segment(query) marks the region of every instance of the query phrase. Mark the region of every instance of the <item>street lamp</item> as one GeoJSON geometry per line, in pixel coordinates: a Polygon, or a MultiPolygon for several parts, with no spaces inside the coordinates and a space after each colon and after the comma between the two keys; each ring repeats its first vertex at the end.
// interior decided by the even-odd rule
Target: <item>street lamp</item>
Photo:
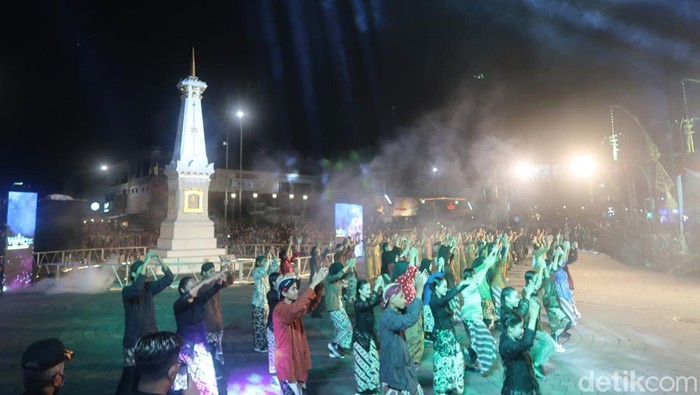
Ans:
{"type": "MultiPolygon", "coordinates": [[[[228,217],[228,203],[229,194],[228,190],[229,186],[228,174],[229,162],[229,131],[227,127],[226,137],[226,141],[222,144],[226,147],[225,150],[225,172],[224,179],[225,184],[224,205],[224,218],[223,223],[224,231],[226,232],[228,217]]],[[[235,198],[235,194],[232,194],[232,198],[235,198]]]]}
{"type": "Polygon", "coordinates": [[[242,215],[242,170],[243,148],[243,135],[242,120],[245,115],[243,111],[239,110],[235,113],[239,120],[240,135],[239,170],[239,222],[241,221],[242,215]]]}

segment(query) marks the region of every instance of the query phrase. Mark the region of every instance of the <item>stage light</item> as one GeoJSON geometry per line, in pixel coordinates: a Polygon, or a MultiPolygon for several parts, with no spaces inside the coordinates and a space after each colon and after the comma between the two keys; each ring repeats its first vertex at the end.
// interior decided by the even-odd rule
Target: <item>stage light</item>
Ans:
{"type": "Polygon", "coordinates": [[[257,198],[258,198],[258,193],[253,193],[252,195],[254,199],[257,198]]]}
{"type": "Polygon", "coordinates": [[[90,206],[90,209],[93,211],[98,211],[100,208],[100,204],[97,202],[92,202],[90,206]]]}
{"type": "Polygon", "coordinates": [[[307,200],[308,199],[308,195],[304,195],[302,196],[303,200],[307,200]]]}
{"type": "Polygon", "coordinates": [[[231,192],[230,197],[235,199],[237,196],[237,194],[236,193],[232,193],[231,192]]]}
{"type": "Polygon", "coordinates": [[[236,115],[239,119],[245,116],[245,113],[244,112],[239,110],[239,111],[236,112],[236,115]]]}
{"type": "Polygon", "coordinates": [[[294,199],[295,195],[293,194],[289,194],[289,199],[294,199]]]}
{"type": "Polygon", "coordinates": [[[102,164],[100,167],[100,170],[103,171],[107,171],[109,168],[106,164],[102,164]]]}
{"type": "Polygon", "coordinates": [[[470,209],[471,210],[473,210],[473,207],[471,203],[470,202],[469,200],[468,202],[467,202],[470,209]]]}
{"type": "Polygon", "coordinates": [[[514,169],[514,173],[517,178],[522,179],[527,179],[532,178],[535,172],[535,169],[533,165],[529,163],[519,163],[514,169]]]}
{"type": "Polygon", "coordinates": [[[581,156],[574,159],[571,163],[571,170],[574,175],[581,178],[590,178],[594,173],[596,168],[596,164],[594,160],[590,157],[585,156],[581,156]]]}
{"type": "Polygon", "coordinates": [[[438,169],[437,167],[433,167],[432,170],[433,173],[435,173],[439,170],[438,169]]]}
{"type": "Polygon", "coordinates": [[[275,193],[273,193],[272,196],[273,199],[276,199],[277,198],[277,194],[275,193]]]}
{"type": "Polygon", "coordinates": [[[391,200],[390,199],[387,194],[384,194],[384,197],[386,201],[387,201],[389,205],[392,205],[393,204],[391,200]]]}

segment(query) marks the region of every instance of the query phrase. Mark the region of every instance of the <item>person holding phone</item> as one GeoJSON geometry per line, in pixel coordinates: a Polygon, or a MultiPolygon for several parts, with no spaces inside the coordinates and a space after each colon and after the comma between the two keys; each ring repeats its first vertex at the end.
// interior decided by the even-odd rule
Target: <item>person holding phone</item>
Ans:
{"type": "Polygon", "coordinates": [[[200,394],[195,386],[190,384],[190,380],[187,370],[187,365],[181,362],[179,356],[183,342],[182,337],[175,333],[163,331],[145,335],[137,341],[134,348],[134,356],[136,368],[140,378],[137,388],[131,395],[165,395],[169,393],[175,393],[183,395],[195,395],[200,394]]]}

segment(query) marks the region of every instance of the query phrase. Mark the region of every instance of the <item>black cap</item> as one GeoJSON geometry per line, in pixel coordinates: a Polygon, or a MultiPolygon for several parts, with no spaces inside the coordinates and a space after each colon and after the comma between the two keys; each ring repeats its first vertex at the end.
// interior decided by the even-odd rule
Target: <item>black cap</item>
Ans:
{"type": "Polygon", "coordinates": [[[21,365],[24,370],[45,371],[65,361],[69,361],[73,359],[73,351],[64,348],[64,344],[58,339],[54,338],[50,338],[37,341],[28,346],[22,357],[21,365]]]}
{"type": "Polygon", "coordinates": [[[201,267],[201,274],[203,274],[208,271],[216,267],[215,266],[212,262],[205,262],[201,267]]]}

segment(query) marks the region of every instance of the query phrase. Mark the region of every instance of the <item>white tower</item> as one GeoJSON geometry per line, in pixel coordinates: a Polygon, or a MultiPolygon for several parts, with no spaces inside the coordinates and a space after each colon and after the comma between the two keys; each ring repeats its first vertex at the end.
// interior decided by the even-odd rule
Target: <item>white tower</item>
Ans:
{"type": "Polygon", "coordinates": [[[206,151],[201,103],[202,96],[207,87],[206,83],[198,79],[195,73],[195,61],[193,48],[191,75],[181,81],[177,86],[181,93],[181,106],[176,140],[172,159],[165,172],[168,178],[168,215],[161,225],[160,236],[157,242],[157,253],[168,262],[178,261],[195,263],[207,260],[218,261],[220,255],[225,254],[225,250],[217,248],[213,221],[208,218],[208,193],[211,176],[214,172],[213,164],[208,162],[206,151]]]}

